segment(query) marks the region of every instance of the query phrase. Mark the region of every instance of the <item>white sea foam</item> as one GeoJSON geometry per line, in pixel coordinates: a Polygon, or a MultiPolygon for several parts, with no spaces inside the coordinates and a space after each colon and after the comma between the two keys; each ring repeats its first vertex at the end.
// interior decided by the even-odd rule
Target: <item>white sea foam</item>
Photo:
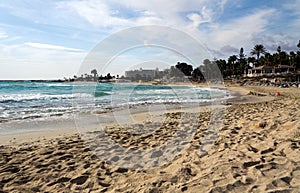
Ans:
{"type": "Polygon", "coordinates": [[[220,98],[229,97],[223,90],[196,87],[192,86],[163,86],[141,85],[130,85],[100,84],[90,83],[73,83],[75,84],[60,83],[0,83],[0,121],[38,119],[47,119],[50,117],[64,117],[71,116],[78,113],[85,113],[102,112],[109,109],[120,108],[131,106],[147,104],[166,104],[173,103],[177,104],[196,103],[200,103],[209,102],[220,98]]]}

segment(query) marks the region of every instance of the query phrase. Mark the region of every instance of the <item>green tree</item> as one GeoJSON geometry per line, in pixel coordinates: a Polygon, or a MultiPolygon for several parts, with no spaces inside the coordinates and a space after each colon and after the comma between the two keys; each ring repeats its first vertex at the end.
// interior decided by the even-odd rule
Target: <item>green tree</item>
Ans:
{"type": "Polygon", "coordinates": [[[238,75],[242,75],[248,68],[247,62],[245,58],[246,56],[244,53],[244,49],[242,48],[240,49],[239,58],[239,64],[237,68],[237,73],[238,75]]]}
{"type": "Polygon", "coordinates": [[[280,57],[280,64],[287,65],[289,64],[289,56],[285,51],[281,51],[279,55],[280,55],[279,59],[280,57]]]}
{"type": "Polygon", "coordinates": [[[274,65],[274,59],[273,55],[269,53],[265,53],[265,65],[272,66],[274,65]]]}
{"type": "Polygon", "coordinates": [[[245,56],[243,47],[240,48],[239,58],[240,60],[245,58],[246,54],[245,56]]]}
{"type": "Polygon", "coordinates": [[[191,76],[191,71],[192,73],[193,69],[192,65],[188,65],[188,64],[183,62],[183,63],[178,62],[176,66],[175,67],[179,70],[186,76],[191,76]]]}
{"type": "Polygon", "coordinates": [[[267,51],[265,47],[261,44],[257,44],[259,45],[255,45],[253,49],[251,50],[250,54],[252,55],[256,55],[257,57],[257,63],[258,63],[260,55],[263,54],[265,54],[267,51]]]}
{"type": "Polygon", "coordinates": [[[191,77],[192,75],[192,80],[198,82],[202,81],[203,79],[204,81],[204,77],[200,69],[200,67],[196,68],[193,70],[191,77]]]}
{"type": "Polygon", "coordinates": [[[216,70],[217,65],[216,62],[217,61],[210,61],[209,59],[205,59],[203,62],[203,63],[204,64],[199,67],[201,71],[203,74],[204,78],[208,81],[215,79],[219,79],[218,78],[220,74],[218,72],[220,71],[216,70]]]}
{"type": "Polygon", "coordinates": [[[296,69],[300,69],[300,39],[297,45],[297,46],[299,49],[299,51],[297,51],[297,55],[295,57],[295,65],[296,69]]]}
{"type": "Polygon", "coordinates": [[[295,63],[296,69],[300,69],[300,51],[298,51],[296,56],[295,59],[295,63]]]}
{"type": "Polygon", "coordinates": [[[113,78],[109,72],[106,76],[106,80],[107,79],[109,80],[113,78]]]}
{"type": "Polygon", "coordinates": [[[227,63],[231,72],[231,74],[235,75],[236,74],[235,69],[236,62],[238,58],[237,57],[236,55],[233,55],[228,58],[228,63],[227,63]]]}
{"type": "Polygon", "coordinates": [[[294,51],[291,51],[289,55],[290,59],[290,65],[294,67],[295,67],[295,61],[296,55],[294,51]]]}
{"type": "Polygon", "coordinates": [[[97,78],[98,74],[96,69],[94,69],[91,71],[91,75],[92,73],[94,77],[94,81],[97,81],[97,78]]]}
{"type": "Polygon", "coordinates": [[[218,66],[218,67],[220,70],[223,76],[223,77],[227,77],[228,76],[226,68],[227,65],[226,60],[218,59],[220,60],[216,60],[215,62],[218,66]]]}

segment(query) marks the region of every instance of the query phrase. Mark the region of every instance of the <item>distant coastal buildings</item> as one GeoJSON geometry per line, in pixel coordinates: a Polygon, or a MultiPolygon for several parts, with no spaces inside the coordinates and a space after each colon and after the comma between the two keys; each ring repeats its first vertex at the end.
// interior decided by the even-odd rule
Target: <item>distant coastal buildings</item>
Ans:
{"type": "Polygon", "coordinates": [[[147,81],[151,81],[155,79],[160,79],[164,77],[164,76],[168,74],[168,72],[167,70],[161,71],[160,72],[158,68],[154,69],[143,69],[141,68],[137,70],[133,70],[125,71],[125,78],[134,81],[139,81],[137,80],[147,81]]]}
{"type": "Polygon", "coordinates": [[[295,68],[294,66],[284,65],[270,66],[262,65],[264,66],[259,66],[254,68],[248,69],[248,71],[246,75],[245,73],[245,77],[257,77],[268,76],[281,75],[285,75],[289,73],[295,72],[295,68]]]}

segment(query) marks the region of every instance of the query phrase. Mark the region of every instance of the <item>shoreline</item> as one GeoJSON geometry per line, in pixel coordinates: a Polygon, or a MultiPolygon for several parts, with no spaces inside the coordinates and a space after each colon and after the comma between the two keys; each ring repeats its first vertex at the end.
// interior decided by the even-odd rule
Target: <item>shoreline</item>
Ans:
{"type": "MultiPolygon", "coordinates": [[[[0,135],[0,145],[19,145],[27,142],[31,143],[37,141],[43,140],[52,139],[56,137],[64,137],[76,134],[80,134],[80,132],[85,132],[91,130],[94,128],[103,128],[110,125],[121,124],[132,124],[137,123],[142,124],[148,121],[156,121],[162,116],[167,113],[186,112],[194,112],[210,111],[211,107],[211,103],[202,103],[200,104],[196,103],[196,107],[190,105],[187,107],[183,107],[179,105],[170,104],[166,106],[162,105],[163,111],[160,109],[155,110],[155,108],[160,108],[160,105],[145,105],[137,106],[127,110],[131,111],[129,113],[129,118],[126,109],[98,114],[92,114],[84,116],[78,116],[81,118],[66,119],[59,122],[53,122],[53,120],[45,121],[47,122],[42,121],[43,126],[39,126],[39,123],[34,124],[34,128],[31,128],[31,131],[19,131],[22,129],[19,129],[13,133],[8,133],[0,135]],[[149,114],[149,107],[153,107],[152,108],[149,114]],[[82,123],[81,124],[81,120],[84,120],[82,123]],[[84,119],[88,119],[86,122],[84,119]],[[43,129],[39,128],[43,127],[43,129]]],[[[33,124],[30,122],[25,122],[27,124],[21,123],[19,127],[23,127],[26,125],[26,128],[30,128],[33,124]]]]}
{"type": "MultiPolygon", "coordinates": [[[[31,122],[21,123],[19,127],[23,127],[20,129],[18,129],[12,133],[7,132],[7,133],[0,135],[0,145],[18,145],[22,143],[38,141],[43,140],[52,139],[56,137],[64,137],[76,134],[80,134],[78,130],[89,130],[94,127],[99,127],[100,122],[101,127],[105,127],[110,121],[115,123],[116,120],[113,118],[108,120],[108,117],[114,117],[113,112],[123,112],[119,108],[119,110],[111,112],[109,111],[98,114],[90,115],[85,118],[92,119],[96,119],[99,121],[96,123],[91,122],[84,128],[76,129],[76,122],[75,118],[71,118],[59,120],[40,121],[43,126],[39,126],[39,121],[36,124],[35,122],[33,130],[31,127],[31,122]],[[31,131],[20,131],[24,126],[27,128],[31,128],[31,131]],[[55,122],[55,124],[51,123],[55,122]]],[[[275,98],[271,96],[259,97],[246,95],[250,92],[249,88],[241,87],[235,85],[231,85],[224,88],[231,93],[232,98],[225,99],[225,104],[222,102],[223,105],[239,104],[248,103],[254,103],[273,100],[275,98]]],[[[184,110],[185,111],[195,112],[210,111],[210,102],[205,102],[203,103],[196,103],[200,106],[194,108],[188,107],[188,109],[183,109],[173,104],[169,104],[169,109],[155,116],[160,116],[165,113],[173,113],[184,110]]],[[[135,106],[131,109],[133,116],[139,117],[138,119],[142,120],[145,122],[149,116],[147,110],[148,104],[141,105],[143,110],[138,110],[141,106],[135,106]]],[[[203,84],[193,84],[193,86],[204,88],[211,88],[203,84]]],[[[187,85],[185,84],[177,84],[173,86],[187,85]]],[[[131,123],[127,121],[127,124],[133,124],[131,123]]]]}

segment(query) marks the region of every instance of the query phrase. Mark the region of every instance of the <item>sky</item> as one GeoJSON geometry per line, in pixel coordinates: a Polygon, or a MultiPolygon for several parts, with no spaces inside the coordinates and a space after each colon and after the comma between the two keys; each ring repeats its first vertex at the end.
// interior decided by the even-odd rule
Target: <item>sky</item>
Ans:
{"type": "MultiPolygon", "coordinates": [[[[148,64],[145,68],[159,67],[163,68],[174,65],[179,61],[191,62],[185,57],[193,52],[199,53],[195,46],[175,47],[180,44],[184,45],[192,38],[198,45],[202,46],[203,57],[227,59],[231,55],[239,53],[239,49],[243,47],[246,55],[250,56],[251,49],[257,44],[263,44],[270,53],[275,52],[279,45],[286,52],[298,51],[297,44],[300,38],[300,0],[184,0],[98,0],[42,0],[18,0],[12,1],[0,0],[0,79],[4,80],[11,79],[57,79],[90,72],[89,67],[97,69],[99,74],[111,73],[122,75],[125,70],[139,68],[144,64],[148,64]],[[107,64],[100,58],[107,50],[111,51],[106,58],[112,57],[107,64]],[[92,65],[82,68],[90,61],[90,57],[97,55],[92,65]],[[108,48],[105,40],[110,40],[108,48]],[[169,32],[160,29],[169,28],[169,32]],[[118,46],[130,46],[124,47],[120,50],[118,46]]],[[[193,66],[200,65],[198,61],[193,63],[193,66]]]]}

